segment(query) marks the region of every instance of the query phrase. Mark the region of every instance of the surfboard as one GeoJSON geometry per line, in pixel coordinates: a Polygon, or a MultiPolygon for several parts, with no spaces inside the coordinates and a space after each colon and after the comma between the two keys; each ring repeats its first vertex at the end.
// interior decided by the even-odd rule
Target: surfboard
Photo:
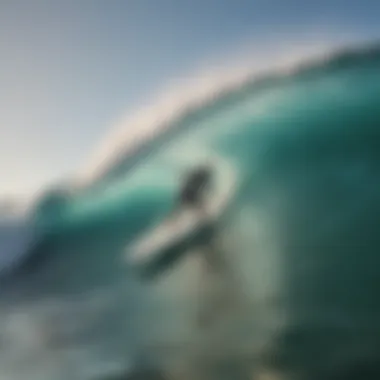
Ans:
{"type": "Polygon", "coordinates": [[[196,210],[188,208],[177,210],[141,236],[132,246],[128,247],[126,253],[128,261],[135,267],[137,267],[141,274],[149,278],[153,278],[170,267],[178,260],[192,247],[201,245],[207,241],[212,235],[217,224],[233,198],[236,190],[236,181],[230,170],[220,171],[216,177],[214,187],[205,203],[206,207],[202,210],[196,210]]]}

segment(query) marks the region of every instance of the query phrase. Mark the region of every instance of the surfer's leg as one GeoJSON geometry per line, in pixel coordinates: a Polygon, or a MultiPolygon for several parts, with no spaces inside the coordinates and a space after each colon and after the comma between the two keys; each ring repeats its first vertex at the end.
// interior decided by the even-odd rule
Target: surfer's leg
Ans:
{"type": "Polygon", "coordinates": [[[229,304],[226,300],[226,282],[223,258],[214,241],[212,239],[201,251],[201,277],[199,282],[200,286],[200,295],[198,320],[198,324],[202,327],[206,327],[211,323],[215,322],[220,315],[229,304]]]}
{"type": "Polygon", "coordinates": [[[200,275],[198,285],[198,299],[196,313],[196,323],[197,327],[203,328],[207,326],[208,322],[207,313],[209,299],[208,294],[208,280],[209,282],[207,270],[205,270],[204,259],[205,258],[201,257],[201,262],[200,275]]]}
{"type": "Polygon", "coordinates": [[[208,252],[209,254],[207,258],[208,260],[207,266],[213,273],[217,282],[217,288],[215,294],[213,295],[212,312],[219,315],[228,314],[244,307],[244,293],[241,288],[238,274],[235,269],[231,261],[231,257],[225,251],[219,240],[215,238],[210,243],[208,252]]]}
{"type": "Polygon", "coordinates": [[[197,314],[197,326],[203,328],[208,327],[214,318],[215,310],[214,300],[215,296],[215,273],[212,266],[209,261],[208,256],[210,247],[207,245],[200,250],[200,256],[201,263],[199,283],[199,290],[198,297],[199,295],[197,314]]]}

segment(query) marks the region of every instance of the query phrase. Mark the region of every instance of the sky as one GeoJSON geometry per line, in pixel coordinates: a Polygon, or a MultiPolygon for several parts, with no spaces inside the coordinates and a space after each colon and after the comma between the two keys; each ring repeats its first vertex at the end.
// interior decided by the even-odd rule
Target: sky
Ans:
{"type": "Polygon", "coordinates": [[[184,77],[189,78],[197,68],[210,67],[226,60],[237,59],[246,48],[255,54],[290,41],[335,40],[347,42],[379,40],[380,34],[380,1],[318,0],[312,2],[305,0],[40,0],[0,0],[0,197],[25,197],[51,183],[69,177],[84,161],[120,118],[133,112],[142,105],[149,103],[160,90],[184,77]]]}

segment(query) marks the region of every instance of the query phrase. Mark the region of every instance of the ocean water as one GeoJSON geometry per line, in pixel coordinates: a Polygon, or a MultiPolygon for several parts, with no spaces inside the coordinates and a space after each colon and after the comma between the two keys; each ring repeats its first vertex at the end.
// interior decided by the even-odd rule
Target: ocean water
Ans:
{"type": "Polygon", "coordinates": [[[181,116],[159,136],[149,141],[133,154],[123,156],[88,187],[74,192],[54,188],[42,196],[33,209],[33,221],[43,236],[30,255],[11,274],[2,279],[0,299],[0,377],[9,380],[101,379],[137,367],[158,367],[175,378],[204,379],[352,379],[377,378],[380,372],[380,259],[380,179],[380,49],[376,46],[334,54],[327,59],[299,67],[290,73],[275,72],[265,77],[254,78],[181,116]],[[184,172],[203,162],[211,163],[216,173],[234,173],[223,177],[224,185],[234,187],[234,195],[218,225],[217,243],[230,264],[237,281],[224,280],[226,289],[235,291],[232,303],[218,311],[213,324],[201,332],[195,322],[201,293],[201,262],[196,247],[188,246],[187,253],[151,280],[140,276],[140,272],[128,261],[130,244],[164,218],[172,210],[184,172]]]}

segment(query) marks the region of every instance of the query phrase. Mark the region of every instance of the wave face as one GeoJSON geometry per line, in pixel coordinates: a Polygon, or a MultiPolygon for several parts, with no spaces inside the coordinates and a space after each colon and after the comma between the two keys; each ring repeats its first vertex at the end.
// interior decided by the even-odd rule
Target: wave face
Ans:
{"type": "Polygon", "coordinates": [[[336,55],[322,62],[303,67],[288,75],[275,73],[264,78],[251,80],[184,115],[132,154],[121,158],[88,187],[77,192],[53,191],[44,195],[35,207],[35,220],[48,234],[33,256],[3,287],[1,324],[4,338],[12,343],[0,347],[0,374],[10,379],[91,379],[90,371],[116,371],[141,357],[154,362],[157,353],[147,355],[146,346],[178,344],[186,349],[194,334],[193,316],[199,271],[197,258],[189,256],[155,282],[148,284],[141,282],[123,258],[126,246],[171,211],[183,173],[193,166],[206,161],[215,163],[217,171],[228,165],[234,172],[236,192],[223,224],[220,240],[237,273],[247,302],[215,332],[207,333],[207,350],[213,352],[212,358],[192,359],[192,369],[218,378],[217,363],[226,362],[226,353],[248,346],[254,360],[249,370],[304,374],[304,379],[333,378],[373,367],[379,360],[380,274],[378,253],[380,246],[380,172],[380,49],[375,47],[336,55]]]}

